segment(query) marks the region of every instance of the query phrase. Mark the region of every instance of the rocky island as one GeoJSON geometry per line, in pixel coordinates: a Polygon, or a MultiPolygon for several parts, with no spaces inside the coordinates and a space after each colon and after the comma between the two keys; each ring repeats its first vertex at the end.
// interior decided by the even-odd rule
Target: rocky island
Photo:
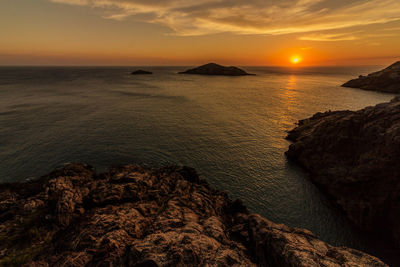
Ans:
{"type": "Polygon", "coordinates": [[[188,74],[209,75],[214,75],[233,76],[240,76],[253,75],[255,74],[250,74],[239,68],[233,66],[229,66],[229,67],[219,65],[215,63],[210,63],[191,69],[187,70],[183,72],[179,72],[179,74],[188,74]]]}
{"type": "Polygon", "coordinates": [[[400,93],[400,61],[399,61],[380,71],[372,73],[366,76],[361,75],[357,78],[349,81],[342,85],[343,87],[360,88],[360,89],[378,91],[392,93],[400,93]]]}
{"type": "MultiPolygon", "coordinates": [[[[308,171],[313,182],[324,192],[344,211],[348,218],[362,230],[370,233],[374,233],[381,238],[385,237],[391,240],[398,249],[400,245],[400,166],[398,162],[400,158],[400,96],[390,102],[368,107],[358,111],[342,111],[319,113],[310,118],[300,121],[297,128],[289,132],[288,139],[294,142],[286,153],[288,157],[298,162],[308,171]]],[[[397,250],[397,257],[400,252],[397,250]]]]}
{"type": "Polygon", "coordinates": [[[92,167],[81,164],[70,164],[41,178],[25,182],[0,185],[0,266],[201,266],[388,266],[376,258],[351,248],[332,246],[320,240],[309,231],[274,223],[256,214],[250,212],[238,201],[231,201],[225,193],[211,188],[205,181],[199,178],[194,169],[187,167],[171,167],[159,169],[150,169],[135,165],[113,168],[102,174],[96,174],[92,167]]]}
{"type": "Polygon", "coordinates": [[[131,73],[133,75],[138,75],[149,74],[153,74],[153,73],[148,71],[142,70],[137,70],[131,73]]]}

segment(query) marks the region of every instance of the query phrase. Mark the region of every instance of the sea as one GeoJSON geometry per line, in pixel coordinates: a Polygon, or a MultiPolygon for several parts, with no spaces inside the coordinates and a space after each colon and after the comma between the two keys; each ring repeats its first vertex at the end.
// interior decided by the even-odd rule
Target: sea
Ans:
{"type": "Polygon", "coordinates": [[[284,154],[290,144],[285,138],[287,131],[295,127],[297,122],[316,113],[331,110],[355,110],[391,100],[395,95],[340,87],[349,79],[381,69],[382,65],[363,67],[242,67],[256,76],[237,77],[188,75],[176,74],[189,67],[0,67],[0,183],[32,179],[70,162],[82,162],[94,166],[99,173],[112,166],[134,163],[155,167],[174,165],[187,165],[195,168],[201,177],[207,180],[213,187],[226,191],[232,199],[241,199],[250,211],[258,213],[275,222],[310,230],[323,240],[335,245],[346,246],[371,251],[371,243],[348,222],[341,211],[331,204],[311,182],[303,169],[286,158],[284,154]],[[130,75],[137,68],[152,71],[154,75],[130,75]]]}

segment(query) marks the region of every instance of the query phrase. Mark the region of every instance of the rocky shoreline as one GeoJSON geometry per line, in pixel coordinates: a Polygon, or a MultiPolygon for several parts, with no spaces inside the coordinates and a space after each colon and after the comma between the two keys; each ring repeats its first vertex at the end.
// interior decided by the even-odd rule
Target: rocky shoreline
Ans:
{"type": "Polygon", "coordinates": [[[286,266],[387,266],[378,259],[363,252],[348,248],[331,246],[320,240],[308,230],[293,228],[271,222],[257,214],[250,213],[239,201],[231,201],[225,193],[211,188],[204,180],[200,180],[194,169],[187,167],[171,167],[159,169],[150,169],[132,165],[111,169],[107,173],[97,174],[90,166],[79,164],[70,164],[39,179],[22,183],[0,184],[0,266],[103,266],[286,266]]]}
{"type": "MultiPolygon", "coordinates": [[[[297,127],[290,131],[287,138],[293,142],[286,153],[289,158],[297,162],[307,170],[312,181],[340,207],[351,221],[363,231],[374,234],[391,241],[395,247],[400,248],[400,227],[398,223],[400,219],[400,166],[398,162],[400,155],[400,97],[396,97],[390,102],[380,104],[357,111],[341,111],[318,113],[310,118],[300,121],[297,127]]],[[[396,253],[400,253],[399,248],[396,253]]]]}
{"type": "Polygon", "coordinates": [[[369,74],[366,76],[361,75],[357,78],[349,81],[342,85],[343,87],[358,88],[366,90],[376,91],[390,93],[400,93],[400,61],[397,62],[382,70],[369,74]]]}

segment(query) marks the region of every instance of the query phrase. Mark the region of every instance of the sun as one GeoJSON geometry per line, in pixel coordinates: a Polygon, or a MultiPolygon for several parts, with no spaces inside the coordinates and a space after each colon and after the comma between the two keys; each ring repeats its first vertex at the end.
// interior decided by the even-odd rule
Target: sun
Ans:
{"type": "Polygon", "coordinates": [[[296,64],[300,63],[302,59],[300,58],[302,57],[296,56],[292,56],[290,60],[292,62],[290,63],[296,64]]]}

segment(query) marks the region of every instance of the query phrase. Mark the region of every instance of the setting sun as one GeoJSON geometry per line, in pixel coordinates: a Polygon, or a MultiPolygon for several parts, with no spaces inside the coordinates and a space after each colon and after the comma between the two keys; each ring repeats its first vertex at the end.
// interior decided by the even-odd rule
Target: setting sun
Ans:
{"type": "Polygon", "coordinates": [[[297,64],[301,62],[301,58],[297,56],[293,56],[291,59],[291,61],[293,64],[297,64]]]}

